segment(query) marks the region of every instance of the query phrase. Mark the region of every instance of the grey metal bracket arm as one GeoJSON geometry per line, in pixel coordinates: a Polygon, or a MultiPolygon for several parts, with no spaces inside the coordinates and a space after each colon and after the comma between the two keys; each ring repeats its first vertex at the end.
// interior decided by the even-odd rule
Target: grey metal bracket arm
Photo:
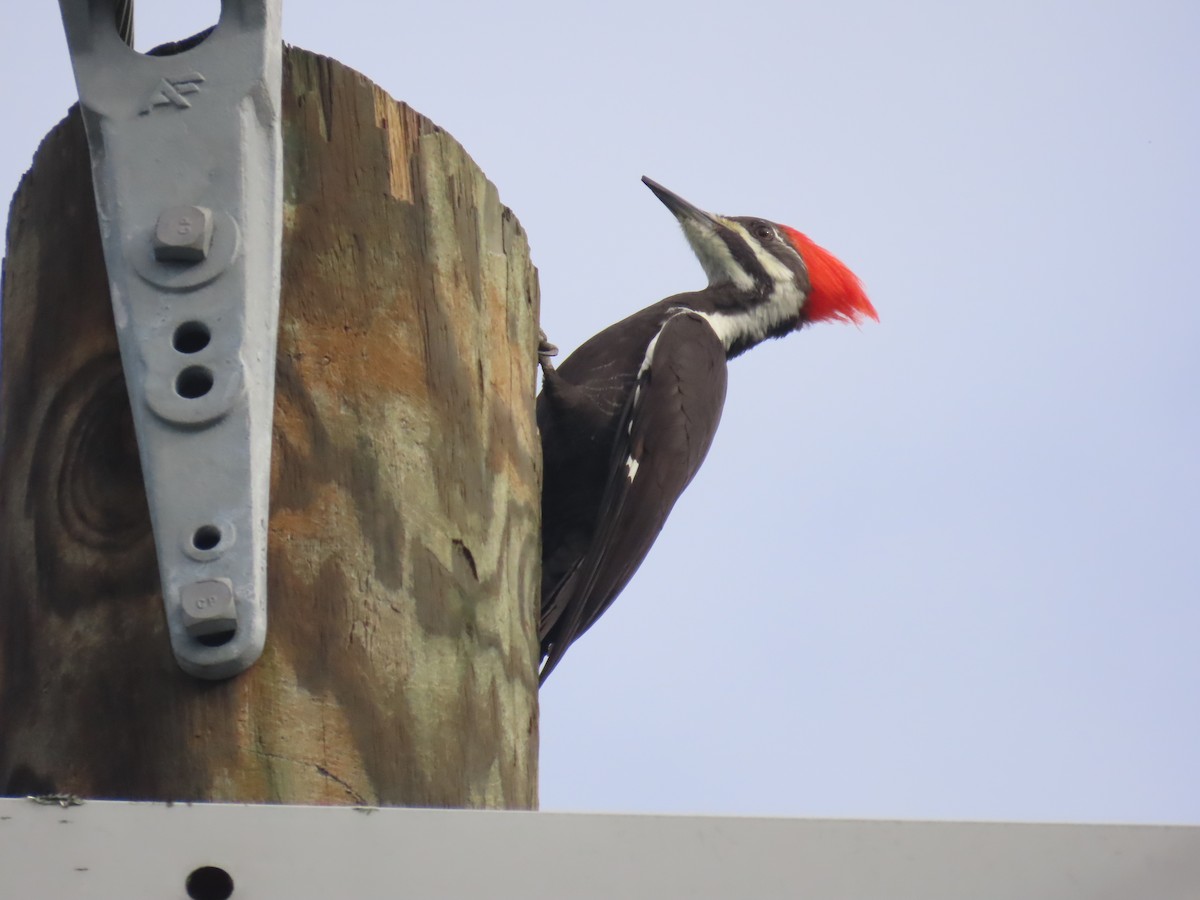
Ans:
{"type": "Polygon", "coordinates": [[[183,670],[207,679],[229,678],[250,666],[260,656],[266,636],[266,548],[275,358],[280,282],[282,199],[280,0],[222,0],[220,22],[200,44],[174,56],[142,56],[123,42],[115,25],[119,0],[59,0],[90,148],[96,200],[116,326],[154,531],[163,595],[173,652],[183,670]]]}

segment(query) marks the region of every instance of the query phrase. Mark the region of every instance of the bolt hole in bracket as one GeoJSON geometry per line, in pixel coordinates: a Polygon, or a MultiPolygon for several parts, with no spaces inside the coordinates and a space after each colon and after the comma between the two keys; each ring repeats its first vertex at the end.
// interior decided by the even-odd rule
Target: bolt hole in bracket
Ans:
{"type": "Polygon", "coordinates": [[[232,678],[260,656],[266,637],[266,546],[275,356],[280,284],[282,168],[280,91],[282,55],[279,0],[222,0],[219,22],[208,37],[176,56],[146,56],[135,51],[120,38],[116,24],[117,0],[59,0],[91,154],[96,201],[122,359],[154,530],[165,608],[174,655],[185,672],[206,679],[232,678]]]}

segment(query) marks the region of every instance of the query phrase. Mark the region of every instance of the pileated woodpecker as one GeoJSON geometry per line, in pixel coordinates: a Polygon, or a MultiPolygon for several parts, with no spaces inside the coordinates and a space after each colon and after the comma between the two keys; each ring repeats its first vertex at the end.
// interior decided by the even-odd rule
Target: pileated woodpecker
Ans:
{"type": "Polygon", "coordinates": [[[700,467],[715,434],[726,393],[726,362],[768,338],[780,337],[813,322],[839,319],[852,322],[877,316],[858,279],[836,258],[793,229],[758,218],[717,216],[703,211],[648,178],[641,179],[677,218],[710,283],[703,290],[670,296],[595,334],[556,368],[549,362],[555,348],[543,340],[539,355],[544,377],[536,411],[543,444],[543,568],[540,628],[542,684],[570,646],[599,618],[629,581],[657,537],[674,504],[700,467]]]}

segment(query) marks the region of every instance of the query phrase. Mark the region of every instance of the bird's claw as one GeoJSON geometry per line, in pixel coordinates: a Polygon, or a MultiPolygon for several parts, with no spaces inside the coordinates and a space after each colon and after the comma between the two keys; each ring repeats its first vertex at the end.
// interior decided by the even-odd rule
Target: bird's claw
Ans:
{"type": "Polygon", "coordinates": [[[554,367],[550,359],[558,354],[558,349],[556,345],[550,343],[544,331],[539,328],[538,363],[542,370],[544,375],[549,375],[554,372],[554,367]]]}
{"type": "Polygon", "coordinates": [[[539,338],[538,353],[539,359],[555,357],[558,353],[558,347],[551,343],[543,330],[539,328],[539,338]]]}

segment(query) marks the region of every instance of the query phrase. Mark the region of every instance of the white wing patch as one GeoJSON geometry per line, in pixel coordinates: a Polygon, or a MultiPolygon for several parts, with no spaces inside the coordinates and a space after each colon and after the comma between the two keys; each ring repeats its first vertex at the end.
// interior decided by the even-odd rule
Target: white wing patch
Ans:
{"type": "Polygon", "coordinates": [[[689,310],[680,309],[666,318],[647,346],[646,354],[637,374],[637,381],[633,401],[633,411],[631,412],[628,433],[632,433],[633,418],[634,418],[640,398],[642,376],[650,369],[657,343],[666,326],[675,316],[692,312],[689,310]]]}
{"type": "MultiPolygon", "coordinates": [[[[668,324],[676,317],[682,315],[698,315],[709,321],[710,327],[714,327],[710,317],[692,310],[684,309],[679,309],[667,317],[647,346],[646,354],[639,368],[632,406],[627,427],[627,435],[632,435],[634,421],[638,414],[639,404],[641,396],[641,386],[642,378],[651,367],[656,346],[659,339],[668,324]]],[[[625,464],[628,479],[632,484],[639,467],[639,462],[631,452],[627,458],[625,464]]],[[[721,332],[717,331],[719,338],[721,332]]]]}

